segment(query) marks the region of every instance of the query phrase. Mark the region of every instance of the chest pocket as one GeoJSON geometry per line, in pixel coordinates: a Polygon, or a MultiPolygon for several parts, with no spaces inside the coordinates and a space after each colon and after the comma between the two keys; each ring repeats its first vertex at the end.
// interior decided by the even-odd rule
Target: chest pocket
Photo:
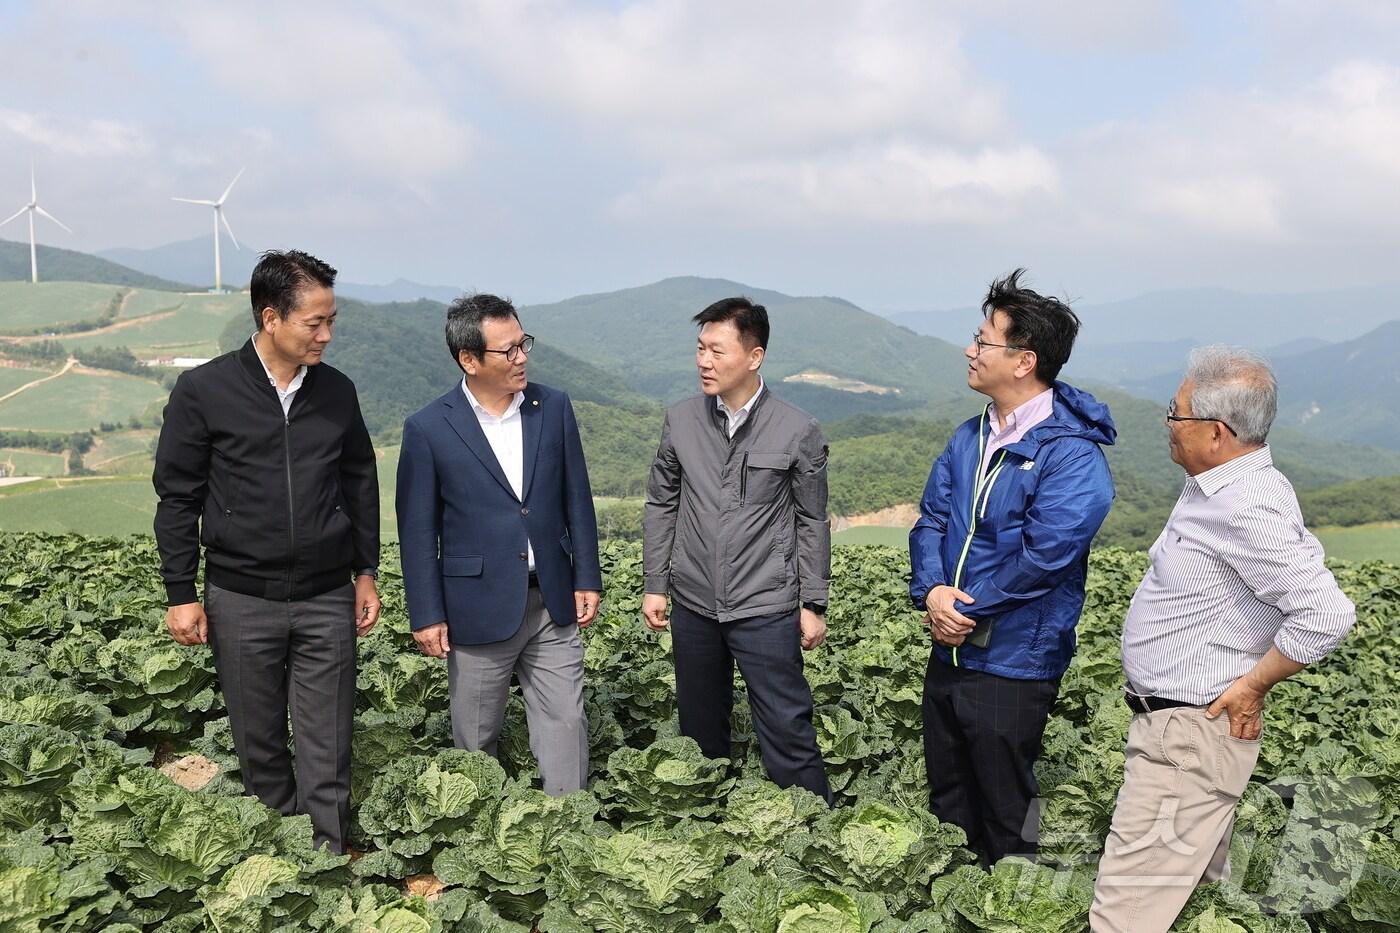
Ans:
{"type": "Polygon", "coordinates": [[[741,497],[745,503],[763,504],[773,502],[785,487],[787,479],[787,473],[792,464],[792,455],[786,452],[762,452],[750,451],[745,458],[745,468],[743,478],[744,486],[741,497]]]}

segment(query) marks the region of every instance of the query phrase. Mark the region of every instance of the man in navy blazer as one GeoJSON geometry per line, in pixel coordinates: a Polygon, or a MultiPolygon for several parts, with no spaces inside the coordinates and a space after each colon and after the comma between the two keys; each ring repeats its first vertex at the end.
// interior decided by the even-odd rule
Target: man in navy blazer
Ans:
{"type": "Polygon", "coordinates": [[[583,649],[578,631],[595,619],[602,587],[595,513],[577,423],[567,394],[527,381],[526,370],[533,338],[523,332],[514,305],[494,295],[478,294],[458,299],[448,308],[446,343],[465,375],[462,382],[405,421],[398,471],[396,505],[408,612],[417,646],[425,655],[448,659],[451,715],[456,746],[495,754],[514,673],[522,687],[532,748],[546,793],[558,795],[585,787],[588,767],[587,724],[583,709],[583,649]]]}

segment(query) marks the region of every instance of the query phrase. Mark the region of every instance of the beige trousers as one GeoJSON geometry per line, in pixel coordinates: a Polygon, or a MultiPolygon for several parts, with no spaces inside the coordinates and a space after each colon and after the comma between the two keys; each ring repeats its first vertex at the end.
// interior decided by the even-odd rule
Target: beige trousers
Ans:
{"type": "Polygon", "coordinates": [[[1166,933],[1199,882],[1222,880],[1228,875],[1228,853],[1237,802],[1249,783],[1259,752],[1259,742],[1230,737],[1228,714],[1207,720],[1203,708],[1181,707],[1134,715],[1129,729],[1124,776],[1098,872],[1090,920],[1093,933],[1166,933]]]}

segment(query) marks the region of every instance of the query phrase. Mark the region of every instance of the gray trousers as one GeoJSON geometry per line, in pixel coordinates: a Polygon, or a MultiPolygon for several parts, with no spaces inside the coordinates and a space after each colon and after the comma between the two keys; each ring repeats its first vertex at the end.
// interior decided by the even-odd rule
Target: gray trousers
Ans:
{"type": "Polygon", "coordinates": [[[205,607],[209,623],[209,638],[246,790],[283,815],[310,814],[316,847],[326,844],[336,853],[344,853],[349,821],[350,769],[356,671],[356,644],[353,583],[305,601],[278,601],[249,596],[206,584],[205,607]],[[288,744],[288,714],[289,708],[296,753],[296,774],[288,744]]]}
{"type": "Polygon", "coordinates": [[[556,796],[584,788],[588,770],[587,723],[583,707],[583,649],[577,625],[553,623],[538,589],[530,588],[523,623],[513,636],[500,642],[468,646],[452,645],[449,655],[450,707],[455,745],[460,748],[485,751],[495,757],[508,701],[512,672],[518,678],[524,698],[531,749],[538,763],[545,793],[556,796]]]}

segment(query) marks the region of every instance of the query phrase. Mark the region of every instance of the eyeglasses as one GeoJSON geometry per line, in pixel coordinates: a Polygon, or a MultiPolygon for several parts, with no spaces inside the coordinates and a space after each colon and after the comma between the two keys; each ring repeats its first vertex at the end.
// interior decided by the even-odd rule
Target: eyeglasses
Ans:
{"type": "Polygon", "coordinates": [[[1175,399],[1173,398],[1169,403],[1167,409],[1166,422],[1189,422],[1193,421],[1210,422],[1215,422],[1221,424],[1230,432],[1232,436],[1238,437],[1237,433],[1226,421],[1216,418],[1210,418],[1186,416],[1180,416],[1175,414],[1175,399]]]}
{"type": "Polygon", "coordinates": [[[1010,349],[1019,351],[1034,352],[1031,348],[1020,346],[992,343],[984,341],[981,337],[980,332],[975,332],[972,339],[972,343],[977,347],[977,356],[980,356],[983,350],[988,347],[1010,349]]]}
{"type": "Polygon", "coordinates": [[[527,334],[517,343],[505,349],[483,349],[484,353],[497,353],[505,355],[507,362],[513,363],[519,360],[521,353],[528,355],[531,351],[535,341],[534,337],[527,334]]]}

